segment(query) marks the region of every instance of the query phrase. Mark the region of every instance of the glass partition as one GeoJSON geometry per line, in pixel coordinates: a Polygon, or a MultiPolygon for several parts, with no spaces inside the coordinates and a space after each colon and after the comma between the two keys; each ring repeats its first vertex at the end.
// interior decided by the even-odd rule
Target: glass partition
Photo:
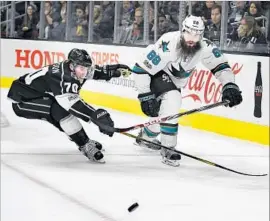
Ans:
{"type": "Polygon", "coordinates": [[[202,17],[205,24],[205,30],[204,37],[208,38],[223,50],[236,52],[269,53],[270,7],[270,2],[266,1],[150,1],[15,1],[2,1],[0,5],[1,13],[1,37],[28,39],[41,39],[51,41],[70,41],[74,42],[129,45],[145,46],[156,41],[162,35],[167,32],[176,31],[181,30],[182,22],[188,14],[202,17]]]}

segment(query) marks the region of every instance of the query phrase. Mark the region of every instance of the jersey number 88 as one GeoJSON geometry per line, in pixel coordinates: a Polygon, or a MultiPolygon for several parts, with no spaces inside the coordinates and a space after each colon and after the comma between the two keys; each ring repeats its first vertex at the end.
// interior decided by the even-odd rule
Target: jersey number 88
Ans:
{"type": "Polygon", "coordinates": [[[153,61],[151,62],[155,65],[158,65],[160,63],[161,59],[159,55],[158,56],[154,50],[153,50],[149,52],[147,56],[147,59],[151,61],[153,61]]]}

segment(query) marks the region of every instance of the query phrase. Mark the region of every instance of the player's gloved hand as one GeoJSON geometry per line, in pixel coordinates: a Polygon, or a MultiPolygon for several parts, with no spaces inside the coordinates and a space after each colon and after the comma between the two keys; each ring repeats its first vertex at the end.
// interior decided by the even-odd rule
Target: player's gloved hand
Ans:
{"type": "Polygon", "coordinates": [[[106,110],[102,109],[97,109],[94,113],[94,122],[99,128],[100,132],[105,134],[111,137],[113,136],[114,132],[114,123],[111,118],[109,113],[106,110]]]}
{"type": "Polygon", "coordinates": [[[151,93],[153,92],[149,92],[147,93],[140,94],[139,93],[138,98],[141,104],[141,108],[144,114],[151,117],[157,117],[160,109],[160,104],[157,100],[155,94],[151,93]]]}
{"type": "Polygon", "coordinates": [[[242,93],[239,89],[239,88],[236,84],[232,83],[227,83],[227,84],[223,86],[222,93],[222,101],[228,100],[229,102],[229,107],[232,107],[237,105],[241,103],[242,101],[242,97],[241,93],[242,93]]]}
{"type": "Polygon", "coordinates": [[[120,77],[121,75],[126,76],[127,74],[127,69],[128,71],[130,70],[128,66],[127,65],[119,64],[116,64],[112,65],[105,65],[99,69],[95,69],[97,70],[97,72],[93,78],[100,79],[108,81],[112,79],[110,78],[116,77],[120,77]]]}

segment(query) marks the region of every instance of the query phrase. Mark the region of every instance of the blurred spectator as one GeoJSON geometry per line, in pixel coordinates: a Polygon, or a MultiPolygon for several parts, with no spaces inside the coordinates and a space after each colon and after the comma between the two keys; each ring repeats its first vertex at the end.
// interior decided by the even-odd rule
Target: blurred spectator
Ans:
{"type": "Polygon", "coordinates": [[[67,9],[67,5],[66,1],[60,1],[61,7],[60,8],[61,22],[64,23],[66,22],[66,17],[67,9]]]}
{"type": "Polygon", "coordinates": [[[50,1],[46,1],[44,7],[45,7],[44,12],[46,21],[48,25],[51,25],[52,23],[52,16],[53,12],[52,3],[50,1]]]}
{"type": "Polygon", "coordinates": [[[52,13],[57,12],[59,13],[61,8],[61,6],[60,1],[49,1],[51,5],[52,11],[52,13]]]}
{"type": "Polygon", "coordinates": [[[86,7],[90,4],[89,3],[88,1],[72,1],[72,9],[71,7],[72,14],[76,14],[76,8],[79,7],[83,8],[85,12],[86,7]]]}
{"type": "Polygon", "coordinates": [[[129,44],[138,44],[142,42],[143,40],[143,29],[144,25],[143,16],[143,9],[141,8],[136,8],[135,13],[135,19],[132,25],[125,29],[121,34],[120,39],[120,43],[129,44]]]}
{"type": "Polygon", "coordinates": [[[129,43],[135,43],[135,41],[138,41],[143,40],[143,29],[144,25],[143,14],[143,9],[141,8],[137,8],[135,12],[135,21],[133,22],[132,29],[130,33],[130,35],[128,39],[129,43]]]}
{"type": "Polygon", "coordinates": [[[114,26],[114,2],[110,1],[105,1],[101,2],[101,10],[102,14],[100,22],[94,28],[94,38],[96,41],[103,42],[112,42],[113,38],[114,26]]]}
{"type": "MultiPolygon", "coordinates": [[[[1,23],[0,27],[1,29],[0,28],[1,35],[0,37],[3,38],[3,37],[7,37],[6,34],[6,26],[7,28],[6,24],[1,23]]],[[[6,9],[1,9],[0,13],[1,17],[1,20],[2,22],[6,20],[6,9]]]]}
{"type": "MultiPolygon", "coordinates": [[[[16,5],[15,3],[15,10],[18,14],[22,15],[22,14],[26,13],[26,9],[25,2],[23,1],[18,1],[16,5]]],[[[31,2],[33,2],[32,0],[31,2]]]]}
{"type": "MultiPolygon", "coordinates": [[[[258,2],[252,1],[251,1],[249,5],[248,11],[248,15],[255,17],[253,18],[257,18],[263,15],[262,14],[261,2],[257,1],[258,2]]],[[[263,26],[263,20],[257,20],[258,25],[261,27],[263,26]]]]}
{"type": "Polygon", "coordinates": [[[126,27],[131,25],[134,19],[135,8],[132,2],[130,1],[123,1],[122,10],[120,21],[120,25],[126,27]]]}
{"type": "Polygon", "coordinates": [[[53,22],[51,27],[49,31],[48,39],[50,40],[54,40],[61,41],[65,40],[65,32],[66,26],[65,21],[65,17],[63,18],[61,17],[66,15],[65,14],[53,13],[52,20],[53,18],[53,22]]]}
{"type": "MultiPolygon", "coordinates": [[[[50,1],[46,1],[44,4],[44,8],[45,24],[44,26],[45,30],[44,28],[45,33],[44,38],[46,39],[48,38],[50,26],[51,26],[53,21],[52,18],[53,11],[52,4],[50,1]]],[[[43,27],[40,27],[40,21],[37,25],[37,26],[39,29],[43,27]]]]}
{"type": "Polygon", "coordinates": [[[169,12],[168,5],[169,1],[158,1],[158,13],[161,14],[165,14],[166,18],[167,17],[169,16],[169,12]]]}
{"type": "MultiPolygon", "coordinates": [[[[94,42],[105,43],[113,43],[114,31],[117,33],[116,42],[131,44],[147,44],[144,41],[144,11],[145,1],[126,1],[121,1],[121,9],[118,19],[120,25],[115,31],[114,26],[115,1],[95,1],[94,6],[93,23],[93,32],[94,42]]],[[[257,50],[262,45],[264,45],[261,49],[264,50],[266,40],[270,42],[270,22],[266,22],[265,18],[270,18],[270,1],[227,1],[230,8],[228,19],[228,26],[227,37],[231,42],[232,47],[234,46],[239,50],[257,50]]],[[[45,28],[45,38],[51,40],[65,40],[67,9],[67,1],[44,1],[44,11],[39,13],[41,2],[39,1],[18,2],[15,5],[15,17],[26,13],[25,16],[15,20],[15,31],[13,36],[29,39],[37,38],[39,25],[36,26],[40,14],[45,17],[45,23],[43,29],[45,28]],[[24,7],[28,4],[27,11],[24,7]]],[[[180,1],[157,1],[157,27],[154,27],[155,18],[154,1],[150,1],[148,13],[149,37],[150,43],[154,38],[155,28],[157,28],[157,38],[167,32],[179,30],[179,19],[185,16],[181,13],[189,12],[188,7],[184,8],[183,12],[179,12],[179,7],[180,1]]],[[[205,36],[219,46],[221,27],[221,19],[228,16],[221,16],[221,1],[191,1],[191,14],[203,17],[206,27],[205,36]]],[[[69,40],[83,42],[87,42],[89,19],[89,1],[71,1],[71,16],[69,20],[69,40]]],[[[11,22],[7,23],[1,22],[1,36],[5,36],[6,29],[11,35],[11,22]]],[[[11,18],[11,9],[1,10],[1,21],[11,18]]],[[[5,2],[10,5],[10,0],[5,2]]]]}
{"type": "Polygon", "coordinates": [[[149,5],[149,11],[148,15],[149,29],[150,30],[153,28],[154,24],[155,17],[153,16],[155,16],[154,11],[154,6],[150,4],[149,5]]]}
{"type": "Polygon", "coordinates": [[[220,45],[220,41],[221,25],[221,9],[222,9],[220,5],[215,5],[211,7],[211,19],[212,23],[206,27],[206,31],[205,32],[204,37],[210,40],[215,44],[218,46],[220,45]]]}
{"type": "Polygon", "coordinates": [[[211,24],[211,10],[215,3],[214,1],[205,1],[205,5],[203,7],[202,16],[203,22],[204,20],[205,26],[206,26],[210,24],[211,24]]]}
{"type": "Polygon", "coordinates": [[[134,3],[135,7],[136,8],[142,8],[143,10],[144,6],[144,1],[135,1],[135,5],[134,3]]]}
{"type": "Polygon", "coordinates": [[[169,2],[169,13],[170,17],[169,17],[173,25],[177,26],[178,28],[179,26],[179,6],[180,2],[178,1],[173,1],[169,2]]]}
{"type": "MultiPolygon", "coordinates": [[[[160,14],[158,17],[158,31],[157,38],[159,38],[164,34],[168,32],[175,31],[176,31],[172,24],[171,24],[170,20],[166,18],[165,14],[160,14]]],[[[177,31],[179,29],[178,27],[177,31]]]]}
{"type": "MultiPolygon", "coordinates": [[[[150,41],[154,41],[154,33],[155,27],[154,25],[155,21],[154,6],[151,4],[149,4],[148,20],[149,28],[149,39],[150,41]]],[[[161,14],[160,12],[159,14],[161,14]]]]}
{"type": "Polygon", "coordinates": [[[1,21],[5,21],[6,19],[6,10],[7,12],[6,8],[1,8],[0,14],[1,16],[1,21]]]}
{"type": "Polygon", "coordinates": [[[36,1],[29,1],[28,5],[32,6],[34,12],[35,11],[36,13],[39,12],[40,6],[40,2],[36,1]]]}
{"type": "Polygon", "coordinates": [[[71,32],[71,39],[74,41],[85,42],[87,41],[88,31],[88,24],[87,20],[85,16],[85,9],[83,5],[79,5],[79,3],[76,7],[76,10],[75,15],[73,18],[71,32]]]}
{"type": "Polygon", "coordinates": [[[30,4],[27,8],[26,15],[24,16],[24,20],[20,31],[18,31],[18,37],[20,37],[26,39],[36,39],[38,36],[37,28],[38,20],[38,16],[37,16],[35,11],[34,11],[32,6],[30,4]]]}
{"type": "Polygon", "coordinates": [[[229,17],[229,19],[228,17],[230,23],[235,22],[240,22],[244,15],[247,10],[246,1],[234,1],[236,2],[231,2],[235,4],[231,4],[232,10],[231,8],[231,13],[229,17]]]}
{"type": "MultiPolygon", "coordinates": [[[[7,30],[10,36],[11,26],[11,21],[9,21],[9,22],[1,24],[1,37],[10,37],[8,36],[7,35],[7,30]]],[[[15,32],[13,37],[17,37],[17,31],[21,32],[21,26],[23,22],[24,21],[20,18],[16,18],[16,17],[20,15],[17,11],[15,11],[15,32]]],[[[1,21],[11,20],[11,8],[7,8],[2,12],[1,10],[1,21]],[[3,12],[3,16],[2,18],[2,14],[3,12]]]]}
{"type": "MultiPolygon", "coordinates": [[[[94,9],[93,22],[94,26],[98,25],[100,22],[102,14],[101,13],[101,9],[100,5],[94,5],[94,9]]],[[[88,4],[85,9],[85,14],[87,21],[89,18],[89,4],[88,4]]]]}
{"type": "Polygon", "coordinates": [[[191,8],[192,6],[191,14],[195,16],[201,16],[202,18],[203,14],[203,2],[197,1],[191,1],[191,8]]]}
{"type": "Polygon", "coordinates": [[[264,35],[261,30],[260,26],[257,23],[254,17],[250,16],[245,16],[242,20],[240,25],[237,31],[238,36],[238,42],[235,44],[240,52],[243,48],[245,50],[243,51],[248,51],[252,52],[253,51],[262,52],[266,52],[267,48],[266,47],[266,39],[264,35]]]}
{"type": "Polygon", "coordinates": [[[169,1],[169,5],[168,6],[170,15],[171,14],[175,14],[179,12],[179,6],[180,2],[178,1],[169,1]]]}
{"type": "Polygon", "coordinates": [[[270,1],[263,1],[262,3],[262,7],[264,11],[264,15],[265,15],[267,19],[268,17],[268,22],[266,22],[266,25],[265,32],[267,35],[267,40],[269,44],[269,50],[270,48],[270,1]]]}
{"type": "Polygon", "coordinates": [[[96,25],[100,23],[101,17],[102,13],[101,15],[101,9],[99,5],[95,5],[94,8],[94,24],[96,25]]]}

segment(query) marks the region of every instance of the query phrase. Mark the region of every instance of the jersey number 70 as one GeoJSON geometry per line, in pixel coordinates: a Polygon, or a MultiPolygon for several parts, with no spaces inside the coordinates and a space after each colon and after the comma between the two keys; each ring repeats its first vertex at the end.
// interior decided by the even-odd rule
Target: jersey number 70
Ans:
{"type": "Polygon", "coordinates": [[[64,82],[64,86],[66,86],[66,92],[69,93],[70,93],[70,90],[71,88],[71,92],[76,93],[78,93],[78,89],[79,87],[76,83],[64,82]]]}

